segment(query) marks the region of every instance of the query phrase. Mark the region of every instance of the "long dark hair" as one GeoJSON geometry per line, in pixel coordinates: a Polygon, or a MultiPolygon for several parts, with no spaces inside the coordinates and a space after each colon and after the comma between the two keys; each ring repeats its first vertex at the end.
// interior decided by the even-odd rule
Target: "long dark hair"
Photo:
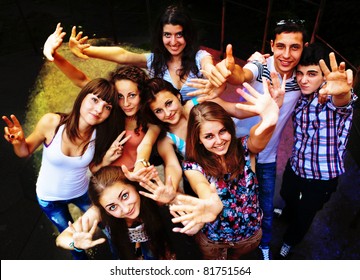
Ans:
{"type": "MultiPolygon", "coordinates": [[[[136,66],[128,65],[120,66],[114,71],[110,73],[110,81],[115,85],[116,82],[122,80],[127,80],[131,81],[136,84],[139,92],[140,100],[144,99],[143,98],[143,90],[145,82],[148,80],[148,76],[145,71],[140,68],[136,66]]],[[[136,119],[137,125],[135,129],[135,132],[138,136],[139,134],[140,127],[143,132],[147,132],[147,119],[143,117],[142,110],[138,110],[136,114],[136,119]]],[[[120,114],[125,122],[126,115],[120,108],[120,114]]],[[[124,126],[125,128],[125,123],[124,126]]]]}
{"type": "Polygon", "coordinates": [[[193,107],[190,112],[188,122],[186,144],[186,160],[192,162],[198,163],[204,170],[206,174],[218,178],[222,178],[226,173],[220,168],[221,164],[220,157],[213,153],[208,151],[200,142],[200,129],[203,122],[208,121],[217,121],[222,123],[231,136],[231,140],[229,148],[225,156],[225,162],[231,175],[230,179],[235,179],[241,174],[244,166],[244,151],[240,142],[236,137],[235,126],[233,120],[219,104],[207,101],[193,107]]]}
{"type": "Polygon", "coordinates": [[[163,43],[163,27],[167,24],[183,26],[183,35],[186,42],[186,46],[183,51],[182,56],[182,66],[179,72],[180,79],[184,80],[185,76],[192,72],[198,77],[200,74],[195,62],[196,54],[199,48],[197,37],[197,32],[193,24],[191,17],[179,6],[174,6],[172,5],[167,7],[159,19],[155,28],[155,31],[153,35],[153,49],[154,57],[151,66],[154,72],[154,77],[158,77],[162,78],[167,68],[167,63],[171,58],[171,54],[168,52],[163,43]]]}
{"type": "MultiPolygon", "coordinates": [[[[100,205],[99,199],[106,188],[112,186],[117,183],[133,186],[137,191],[141,190],[145,191],[138,183],[128,180],[125,176],[121,168],[117,166],[107,166],[102,168],[92,176],[89,187],[89,195],[92,202],[95,205],[100,209],[101,219],[104,225],[110,228],[111,234],[111,239],[117,248],[120,259],[136,259],[133,243],[131,244],[128,233],[128,228],[125,219],[116,218],[107,213],[105,209],[100,205]]],[[[144,224],[146,232],[150,239],[150,248],[155,257],[164,259],[167,246],[167,238],[158,206],[155,201],[146,197],[140,196],[140,212],[139,217],[144,224]]]]}
{"type": "MultiPolygon", "coordinates": [[[[88,94],[92,94],[112,105],[112,109],[108,118],[103,122],[93,127],[92,130],[96,129],[97,133],[95,141],[95,151],[100,150],[105,146],[110,146],[109,142],[109,138],[111,139],[112,132],[117,122],[115,121],[119,118],[118,99],[113,86],[108,80],[102,78],[98,78],[90,81],[83,87],[76,98],[72,109],[69,114],[60,113],[61,117],[61,120],[58,127],[65,123],[65,130],[71,142],[75,142],[76,139],[81,139],[79,128],[80,111],[81,105],[84,99],[88,94]]],[[[82,152],[83,154],[90,142],[90,139],[84,139],[84,147],[82,152]]]]}

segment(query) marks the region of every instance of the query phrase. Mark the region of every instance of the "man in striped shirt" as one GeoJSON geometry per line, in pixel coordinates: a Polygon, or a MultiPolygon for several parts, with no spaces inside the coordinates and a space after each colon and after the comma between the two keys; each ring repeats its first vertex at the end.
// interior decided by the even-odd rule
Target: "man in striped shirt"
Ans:
{"type": "MultiPolygon", "coordinates": [[[[285,94],[283,103],[280,109],[279,119],[274,132],[268,144],[263,151],[259,153],[256,166],[256,173],[259,185],[259,198],[260,206],[263,212],[262,225],[263,234],[259,248],[262,254],[262,259],[267,260],[271,259],[270,244],[272,236],[273,206],[273,200],[276,184],[276,164],[277,152],[281,137],[281,134],[293,110],[296,103],[300,96],[300,89],[296,82],[295,69],[300,59],[304,47],[307,41],[307,33],[304,25],[304,21],[288,19],[277,22],[272,35],[270,42],[271,49],[274,54],[264,60],[263,56],[257,52],[250,57],[247,64],[242,68],[240,65],[236,64],[232,55],[232,46],[228,45],[226,51],[226,58],[217,64],[216,66],[219,71],[229,83],[234,84],[250,83],[258,92],[263,93],[262,77],[272,81],[270,72],[276,72],[281,84],[285,78],[285,94]]],[[[259,117],[255,116],[247,119],[235,120],[238,137],[248,134],[251,127],[255,124],[259,122],[259,117]]]]}
{"type": "Polygon", "coordinates": [[[341,63],[338,68],[334,53],[329,55],[332,72],[327,67],[324,60],[319,64],[320,59],[325,58],[324,51],[319,45],[312,44],[304,48],[301,58],[296,70],[296,78],[301,91],[301,96],[292,115],[294,128],[294,142],[291,155],[285,169],[280,193],[285,202],[285,206],[281,214],[289,223],[283,238],[284,242],[280,250],[280,258],[287,258],[292,247],[301,242],[311,225],[316,214],[330,198],[331,194],[336,190],[339,175],[345,172],[343,158],[352,122],[353,104],[357,97],[351,91],[352,75],[351,70],[345,71],[345,64],[341,63]]]}

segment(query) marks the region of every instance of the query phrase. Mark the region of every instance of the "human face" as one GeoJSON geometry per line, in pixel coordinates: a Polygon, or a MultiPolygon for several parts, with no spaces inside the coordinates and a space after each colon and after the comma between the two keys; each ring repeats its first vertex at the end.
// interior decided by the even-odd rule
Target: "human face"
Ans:
{"type": "Polygon", "coordinates": [[[303,94],[311,94],[316,91],[318,90],[318,89],[324,81],[324,76],[323,78],[322,72],[319,65],[314,65],[304,66],[298,65],[297,68],[296,72],[296,76],[297,82],[303,94]]]}
{"type": "Polygon", "coordinates": [[[138,89],[138,85],[132,81],[128,80],[119,80],[115,82],[115,87],[119,97],[119,105],[126,115],[126,116],[130,117],[134,116],[138,112],[140,104],[140,94],[138,89]]]}
{"type": "Polygon", "coordinates": [[[163,43],[165,47],[172,56],[180,56],[186,46],[186,42],[183,36],[183,28],[181,25],[177,25],[165,24],[163,27],[163,43]]]}
{"type": "Polygon", "coordinates": [[[199,138],[201,144],[210,152],[216,154],[220,156],[224,156],[227,152],[231,141],[231,135],[224,126],[221,122],[215,121],[205,121],[201,124],[199,138]]]}
{"type": "Polygon", "coordinates": [[[116,218],[123,218],[133,220],[137,218],[140,212],[140,195],[136,190],[134,186],[116,182],[115,184],[106,188],[101,195],[99,201],[101,205],[106,211],[108,213],[116,218]]]}
{"type": "Polygon", "coordinates": [[[177,124],[180,120],[182,116],[183,112],[183,108],[179,99],[179,97],[168,91],[164,90],[156,94],[156,99],[150,104],[150,108],[158,119],[163,122],[173,125],[177,124]]]}
{"type": "Polygon", "coordinates": [[[89,125],[92,126],[99,124],[106,120],[109,116],[111,112],[112,108],[112,105],[103,100],[99,98],[95,95],[89,92],[83,100],[81,105],[80,112],[80,119],[82,120],[89,125]]]}
{"type": "Polygon", "coordinates": [[[304,42],[303,41],[303,36],[301,32],[296,32],[286,33],[285,32],[276,35],[275,41],[271,40],[271,49],[273,53],[274,57],[274,62],[276,71],[281,74],[281,76],[287,75],[287,78],[291,77],[292,74],[296,66],[300,60],[303,49],[304,42]]]}

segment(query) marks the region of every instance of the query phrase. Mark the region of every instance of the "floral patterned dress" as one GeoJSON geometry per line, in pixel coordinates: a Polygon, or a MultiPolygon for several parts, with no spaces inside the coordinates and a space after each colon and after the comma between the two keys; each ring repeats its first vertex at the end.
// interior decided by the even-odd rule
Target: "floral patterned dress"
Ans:
{"type": "Polygon", "coordinates": [[[218,179],[207,175],[199,164],[185,161],[183,164],[184,171],[189,170],[196,170],[202,173],[210,183],[215,183],[218,194],[224,206],[222,211],[218,216],[216,220],[210,223],[206,223],[202,229],[202,231],[210,240],[218,242],[237,242],[251,237],[254,233],[260,229],[261,224],[262,212],[259,205],[258,196],[258,182],[255,174],[251,167],[250,153],[247,147],[248,135],[240,139],[244,149],[245,164],[243,173],[239,175],[239,177],[232,181],[228,180],[230,174],[226,174],[223,178],[218,179]]]}

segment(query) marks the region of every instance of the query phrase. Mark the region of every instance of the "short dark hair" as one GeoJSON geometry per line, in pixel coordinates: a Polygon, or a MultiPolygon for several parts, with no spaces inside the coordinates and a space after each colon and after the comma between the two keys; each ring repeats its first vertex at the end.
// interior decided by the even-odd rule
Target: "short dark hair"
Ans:
{"type": "Polygon", "coordinates": [[[315,65],[319,65],[320,58],[321,59],[322,59],[327,63],[325,64],[329,65],[329,60],[328,56],[325,51],[324,47],[321,44],[317,43],[312,43],[305,47],[304,47],[301,58],[298,64],[299,65],[304,66],[315,65]]]}
{"type": "Polygon", "coordinates": [[[273,30],[272,39],[274,40],[278,34],[285,33],[289,33],[298,32],[302,33],[303,37],[303,41],[304,43],[308,41],[308,36],[307,31],[305,27],[305,22],[304,20],[294,19],[285,19],[278,21],[277,21],[275,26],[273,30]]]}

